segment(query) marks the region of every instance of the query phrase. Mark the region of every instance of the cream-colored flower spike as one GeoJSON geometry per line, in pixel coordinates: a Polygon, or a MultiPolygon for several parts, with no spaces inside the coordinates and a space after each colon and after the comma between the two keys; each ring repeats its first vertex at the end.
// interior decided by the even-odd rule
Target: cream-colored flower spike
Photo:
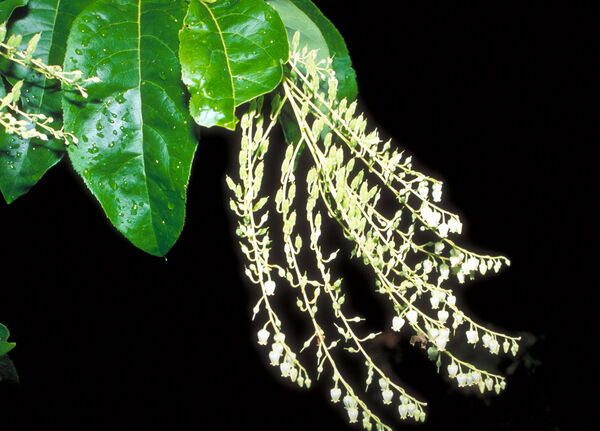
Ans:
{"type": "Polygon", "coordinates": [[[518,338],[492,331],[473,321],[456,304],[456,297],[449,286],[510,263],[505,257],[474,254],[454,243],[451,237],[460,233],[463,227],[458,217],[437,205],[442,199],[442,183],[411,168],[411,160],[389,142],[381,144],[377,130],[367,131],[367,123],[362,114],[355,114],[357,103],[336,99],[337,80],[329,62],[316,62],[316,53],[293,46],[281,94],[275,98],[268,116],[263,116],[262,101],[255,101],[241,121],[242,137],[239,158],[239,179],[225,178],[234,195],[230,203],[232,211],[239,217],[237,231],[242,252],[247,260],[245,274],[258,288],[259,299],[254,309],[254,320],[260,315],[264,323],[258,334],[258,344],[268,345],[268,334],[275,334],[268,354],[271,365],[280,367],[282,375],[301,385],[310,386],[309,373],[296,357],[311,345],[315,351],[317,379],[327,373],[331,378],[331,400],[335,403],[341,399],[350,423],[361,421],[364,429],[391,430],[365,402],[339,363],[341,355],[348,355],[366,365],[366,389],[379,391],[382,404],[396,406],[400,419],[425,420],[424,402],[416,399],[384,373],[365,348],[365,343],[374,338],[376,333],[363,334],[357,324],[365,319],[345,314],[343,280],[331,278],[330,266],[338,251],[327,250],[320,237],[326,217],[339,225],[344,236],[354,243],[353,255],[361,259],[376,277],[376,292],[386,296],[395,315],[388,324],[393,331],[411,331],[428,345],[427,355],[460,386],[475,386],[483,392],[493,390],[498,392],[505,387],[504,377],[478,368],[452,353],[457,343],[480,345],[492,354],[509,351],[516,355],[518,338]],[[280,184],[272,202],[280,224],[272,224],[267,205],[269,198],[261,193],[270,133],[284,107],[293,113],[300,131],[300,140],[288,145],[281,167],[280,184]],[[311,330],[302,346],[291,346],[285,339],[285,325],[275,308],[274,297],[287,288],[295,293],[297,306],[306,317],[311,330]],[[296,181],[295,170],[302,149],[311,163],[304,181],[296,181]],[[398,208],[391,217],[389,209],[377,204],[384,194],[395,198],[398,208]],[[277,264],[273,261],[280,250],[271,250],[278,243],[284,256],[277,264]],[[374,377],[380,383],[371,386],[374,377]]]}

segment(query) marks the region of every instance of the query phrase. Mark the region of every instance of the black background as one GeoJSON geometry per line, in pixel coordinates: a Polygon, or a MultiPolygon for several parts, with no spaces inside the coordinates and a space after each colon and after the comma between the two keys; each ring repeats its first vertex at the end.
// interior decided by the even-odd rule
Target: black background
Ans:
{"type": "MultiPolygon", "coordinates": [[[[436,374],[424,355],[402,342],[407,354],[399,374],[429,404],[427,422],[417,429],[556,430],[578,429],[573,421],[586,415],[584,388],[597,380],[594,371],[583,366],[578,348],[587,346],[592,315],[585,312],[594,286],[583,279],[596,260],[577,242],[594,231],[594,217],[583,205],[583,192],[591,188],[585,162],[590,157],[591,137],[580,131],[591,116],[586,102],[591,85],[587,77],[591,32],[583,2],[566,10],[543,2],[446,2],[434,5],[427,2],[316,2],[345,37],[357,72],[361,105],[375,126],[414,156],[415,166],[445,181],[449,207],[460,212],[465,226],[463,244],[510,257],[513,265],[499,275],[460,288],[460,298],[479,320],[514,333],[528,332],[536,342],[526,351],[538,366],[518,365],[503,396],[480,397],[460,394],[436,374]]],[[[234,224],[227,207],[224,173],[233,168],[238,146],[235,133],[211,131],[202,134],[190,180],[186,226],[167,260],[151,257],[134,248],[112,227],[67,162],[51,170],[32,191],[9,206],[1,202],[0,268],[2,272],[0,320],[9,327],[17,347],[10,355],[20,375],[20,386],[0,385],[0,429],[7,431],[34,424],[46,429],[143,429],[151,425],[174,429],[347,430],[344,410],[327,402],[328,378],[307,392],[285,383],[267,364],[266,352],[255,347],[255,327],[249,322],[253,297],[241,273],[241,260],[234,246],[234,224]]],[[[352,282],[347,288],[361,297],[364,287],[352,282]]],[[[390,425],[412,429],[391,415],[390,425]]]]}

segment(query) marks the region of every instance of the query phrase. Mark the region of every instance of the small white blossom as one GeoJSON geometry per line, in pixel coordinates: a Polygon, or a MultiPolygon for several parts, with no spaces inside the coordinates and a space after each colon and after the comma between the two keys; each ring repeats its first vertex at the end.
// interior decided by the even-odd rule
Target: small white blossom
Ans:
{"type": "Polygon", "coordinates": [[[464,254],[463,253],[456,250],[457,249],[452,249],[450,253],[450,262],[452,267],[459,266],[457,265],[461,264],[464,258],[464,254]]]}
{"type": "Polygon", "coordinates": [[[497,340],[496,339],[492,339],[489,343],[489,346],[488,346],[491,353],[496,354],[499,352],[499,348],[500,346],[497,340]]]}
{"type": "Polygon", "coordinates": [[[406,317],[409,322],[414,324],[415,323],[417,322],[418,314],[416,311],[411,309],[406,313],[406,317]]]}
{"type": "Polygon", "coordinates": [[[442,279],[447,279],[449,275],[449,268],[447,264],[446,263],[442,263],[440,266],[440,275],[442,279]]]}
{"type": "Polygon", "coordinates": [[[439,202],[441,201],[442,191],[442,183],[438,183],[440,182],[433,184],[432,191],[432,197],[435,202],[439,202]]]}
{"type": "Polygon", "coordinates": [[[383,403],[387,405],[390,404],[393,397],[393,391],[389,389],[386,389],[382,391],[382,393],[383,403]]]}
{"type": "Polygon", "coordinates": [[[274,281],[270,280],[269,280],[264,283],[264,288],[266,295],[273,295],[275,290],[276,285],[274,281]]]}
{"type": "Polygon", "coordinates": [[[448,311],[444,310],[439,310],[441,311],[438,311],[437,315],[440,322],[445,323],[447,320],[449,316],[449,315],[448,311]]]}
{"type": "Polygon", "coordinates": [[[493,381],[491,377],[487,377],[485,381],[485,385],[488,390],[492,390],[494,382],[493,381]]]}
{"type": "Polygon", "coordinates": [[[264,329],[259,330],[257,334],[258,340],[258,344],[262,345],[266,345],[268,341],[270,334],[271,333],[267,330],[263,328],[264,329]]]}
{"type": "Polygon", "coordinates": [[[480,263],[479,268],[479,272],[482,274],[480,275],[485,275],[485,274],[487,271],[487,265],[483,259],[480,263]]]}
{"type": "Polygon", "coordinates": [[[450,231],[451,232],[460,234],[462,231],[462,224],[457,217],[452,217],[448,222],[448,227],[450,231]]]}
{"type": "Polygon", "coordinates": [[[408,409],[406,404],[401,404],[398,406],[398,410],[401,418],[404,419],[407,417],[408,409]]]}
{"type": "Polygon", "coordinates": [[[461,373],[456,376],[457,382],[459,387],[465,386],[467,381],[467,376],[465,373],[461,373]]]}
{"type": "Polygon", "coordinates": [[[485,333],[481,338],[483,346],[487,348],[489,347],[489,344],[492,339],[492,337],[487,333],[485,333]]]}
{"type": "Polygon", "coordinates": [[[478,333],[476,330],[472,329],[467,331],[466,330],[466,335],[468,343],[471,344],[476,344],[479,339],[478,333]]]}
{"type": "Polygon", "coordinates": [[[456,297],[454,295],[450,294],[447,297],[446,301],[449,305],[454,306],[456,303],[456,297]]]}
{"type": "Polygon", "coordinates": [[[497,260],[494,265],[494,268],[493,268],[496,273],[499,272],[500,268],[501,268],[502,264],[500,260],[497,260]]]}
{"type": "Polygon", "coordinates": [[[277,351],[273,350],[269,352],[269,357],[270,363],[272,366],[276,366],[279,365],[279,364],[281,353],[277,351]]]}
{"type": "Polygon", "coordinates": [[[450,378],[454,378],[457,374],[458,370],[458,365],[454,362],[453,362],[447,367],[448,373],[450,378]]]}
{"type": "Polygon", "coordinates": [[[394,316],[393,320],[392,321],[392,329],[397,332],[400,331],[405,322],[405,321],[402,317],[398,316],[394,316]]]}
{"type": "Polygon", "coordinates": [[[343,401],[345,408],[349,409],[350,408],[356,408],[357,404],[357,402],[355,398],[350,395],[346,395],[343,399],[343,401]]]}
{"type": "Polygon", "coordinates": [[[382,377],[381,377],[378,382],[381,389],[382,390],[384,390],[388,388],[389,386],[388,380],[386,378],[382,377]]]}
{"type": "Polygon", "coordinates": [[[350,423],[355,423],[357,422],[358,414],[359,413],[357,408],[355,407],[351,407],[347,409],[349,420],[350,423]]]}
{"type": "Polygon", "coordinates": [[[430,273],[433,267],[432,262],[429,260],[425,260],[422,265],[424,273],[426,274],[430,273]]]}
{"type": "Polygon", "coordinates": [[[445,349],[446,345],[448,341],[448,338],[443,335],[438,335],[434,341],[435,344],[437,349],[440,351],[446,350],[445,349]]]}
{"type": "Polygon", "coordinates": [[[428,182],[423,181],[421,183],[420,181],[417,191],[422,198],[426,199],[428,195],[429,189],[427,183],[428,182]]]}
{"type": "Polygon", "coordinates": [[[341,395],[341,389],[337,388],[339,387],[335,387],[330,390],[331,401],[334,403],[336,403],[338,402],[341,395]]]}
{"type": "Polygon", "coordinates": [[[282,377],[288,377],[291,367],[291,363],[286,359],[286,360],[280,364],[280,369],[282,377]]]}
{"type": "Polygon", "coordinates": [[[447,237],[448,231],[448,225],[445,223],[443,223],[438,226],[438,232],[440,236],[444,238],[447,237]]]}

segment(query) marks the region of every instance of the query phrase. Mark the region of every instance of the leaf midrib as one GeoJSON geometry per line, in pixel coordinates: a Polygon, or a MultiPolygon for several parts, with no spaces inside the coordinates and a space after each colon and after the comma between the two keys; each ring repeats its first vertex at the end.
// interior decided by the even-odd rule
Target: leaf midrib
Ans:
{"type": "Polygon", "coordinates": [[[233,79],[233,74],[231,69],[229,60],[229,56],[223,35],[223,33],[217,20],[212,11],[206,3],[200,2],[207,10],[211,16],[217,28],[225,56],[226,63],[231,86],[232,96],[233,103],[232,116],[235,116],[235,110],[236,102],[235,89],[233,79]]]}

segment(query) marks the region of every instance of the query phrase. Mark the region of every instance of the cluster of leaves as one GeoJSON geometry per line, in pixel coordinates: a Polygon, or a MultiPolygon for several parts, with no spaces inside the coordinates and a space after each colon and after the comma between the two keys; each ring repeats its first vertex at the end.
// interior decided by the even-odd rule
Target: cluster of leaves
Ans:
{"type": "MultiPolygon", "coordinates": [[[[0,190],[8,204],[23,195],[52,167],[66,157],[113,224],[133,245],[154,256],[165,256],[183,229],[188,183],[199,130],[215,126],[242,131],[237,179],[225,179],[232,191],[231,210],[240,218],[237,230],[249,280],[260,288],[253,316],[266,315],[265,324],[257,331],[259,345],[271,344],[269,362],[299,386],[310,386],[312,379],[285,334],[284,324],[269,298],[284,285],[292,287],[300,311],[306,315],[313,330],[301,349],[315,348],[318,378],[328,367],[333,383],[332,402],[342,400],[350,421],[356,423],[361,412],[364,428],[389,429],[363,400],[338,364],[336,346],[360,357],[367,369],[366,387],[377,378],[384,405],[396,402],[400,418],[425,419],[424,403],[415,399],[381,370],[363,346],[377,334],[359,335],[360,316],[348,317],[341,279],[332,280],[330,269],[338,251],[325,253],[321,237],[323,218],[338,224],[355,247],[351,255],[361,259],[375,274],[377,291],[389,298],[394,315],[389,326],[399,332],[406,323],[422,341],[439,370],[446,357],[448,374],[459,386],[476,385],[481,391],[504,388],[503,377],[475,367],[450,353],[451,337],[477,345],[480,333],[483,346],[494,355],[500,350],[516,352],[517,338],[491,331],[469,319],[457,306],[452,290],[441,286],[454,275],[459,282],[508,263],[506,258],[474,254],[460,247],[448,237],[461,231],[459,218],[439,207],[442,183],[413,170],[410,159],[388,142],[382,145],[376,130],[368,132],[365,116],[356,114],[356,80],[343,38],[310,0],[80,0],[74,3],[55,0],[0,0],[1,46],[0,190]],[[266,159],[270,133],[276,125],[282,128],[287,144],[279,188],[262,193],[263,173],[273,164],[266,159]],[[272,225],[268,207],[280,215],[282,262],[274,262],[272,225]],[[311,162],[304,183],[296,182],[297,166],[305,152],[311,162]],[[384,192],[401,207],[392,215],[379,203],[384,192]],[[299,260],[300,252],[311,253],[311,269],[299,260]],[[237,109],[250,101],[249,111],[238,121],[237,109]],[[305,239],[297,227],[304,218],[310,237],[305,239]],[[271,112],[265,117],[263,99],[269,99],[271,112]],[[333,326],[340,339],[328,334],[333,326]],[[301,189],[306,201],[296,197],[301,189]]],[[[6,327],[0,325],[0,354],[12,348],[6,327]]]]}

